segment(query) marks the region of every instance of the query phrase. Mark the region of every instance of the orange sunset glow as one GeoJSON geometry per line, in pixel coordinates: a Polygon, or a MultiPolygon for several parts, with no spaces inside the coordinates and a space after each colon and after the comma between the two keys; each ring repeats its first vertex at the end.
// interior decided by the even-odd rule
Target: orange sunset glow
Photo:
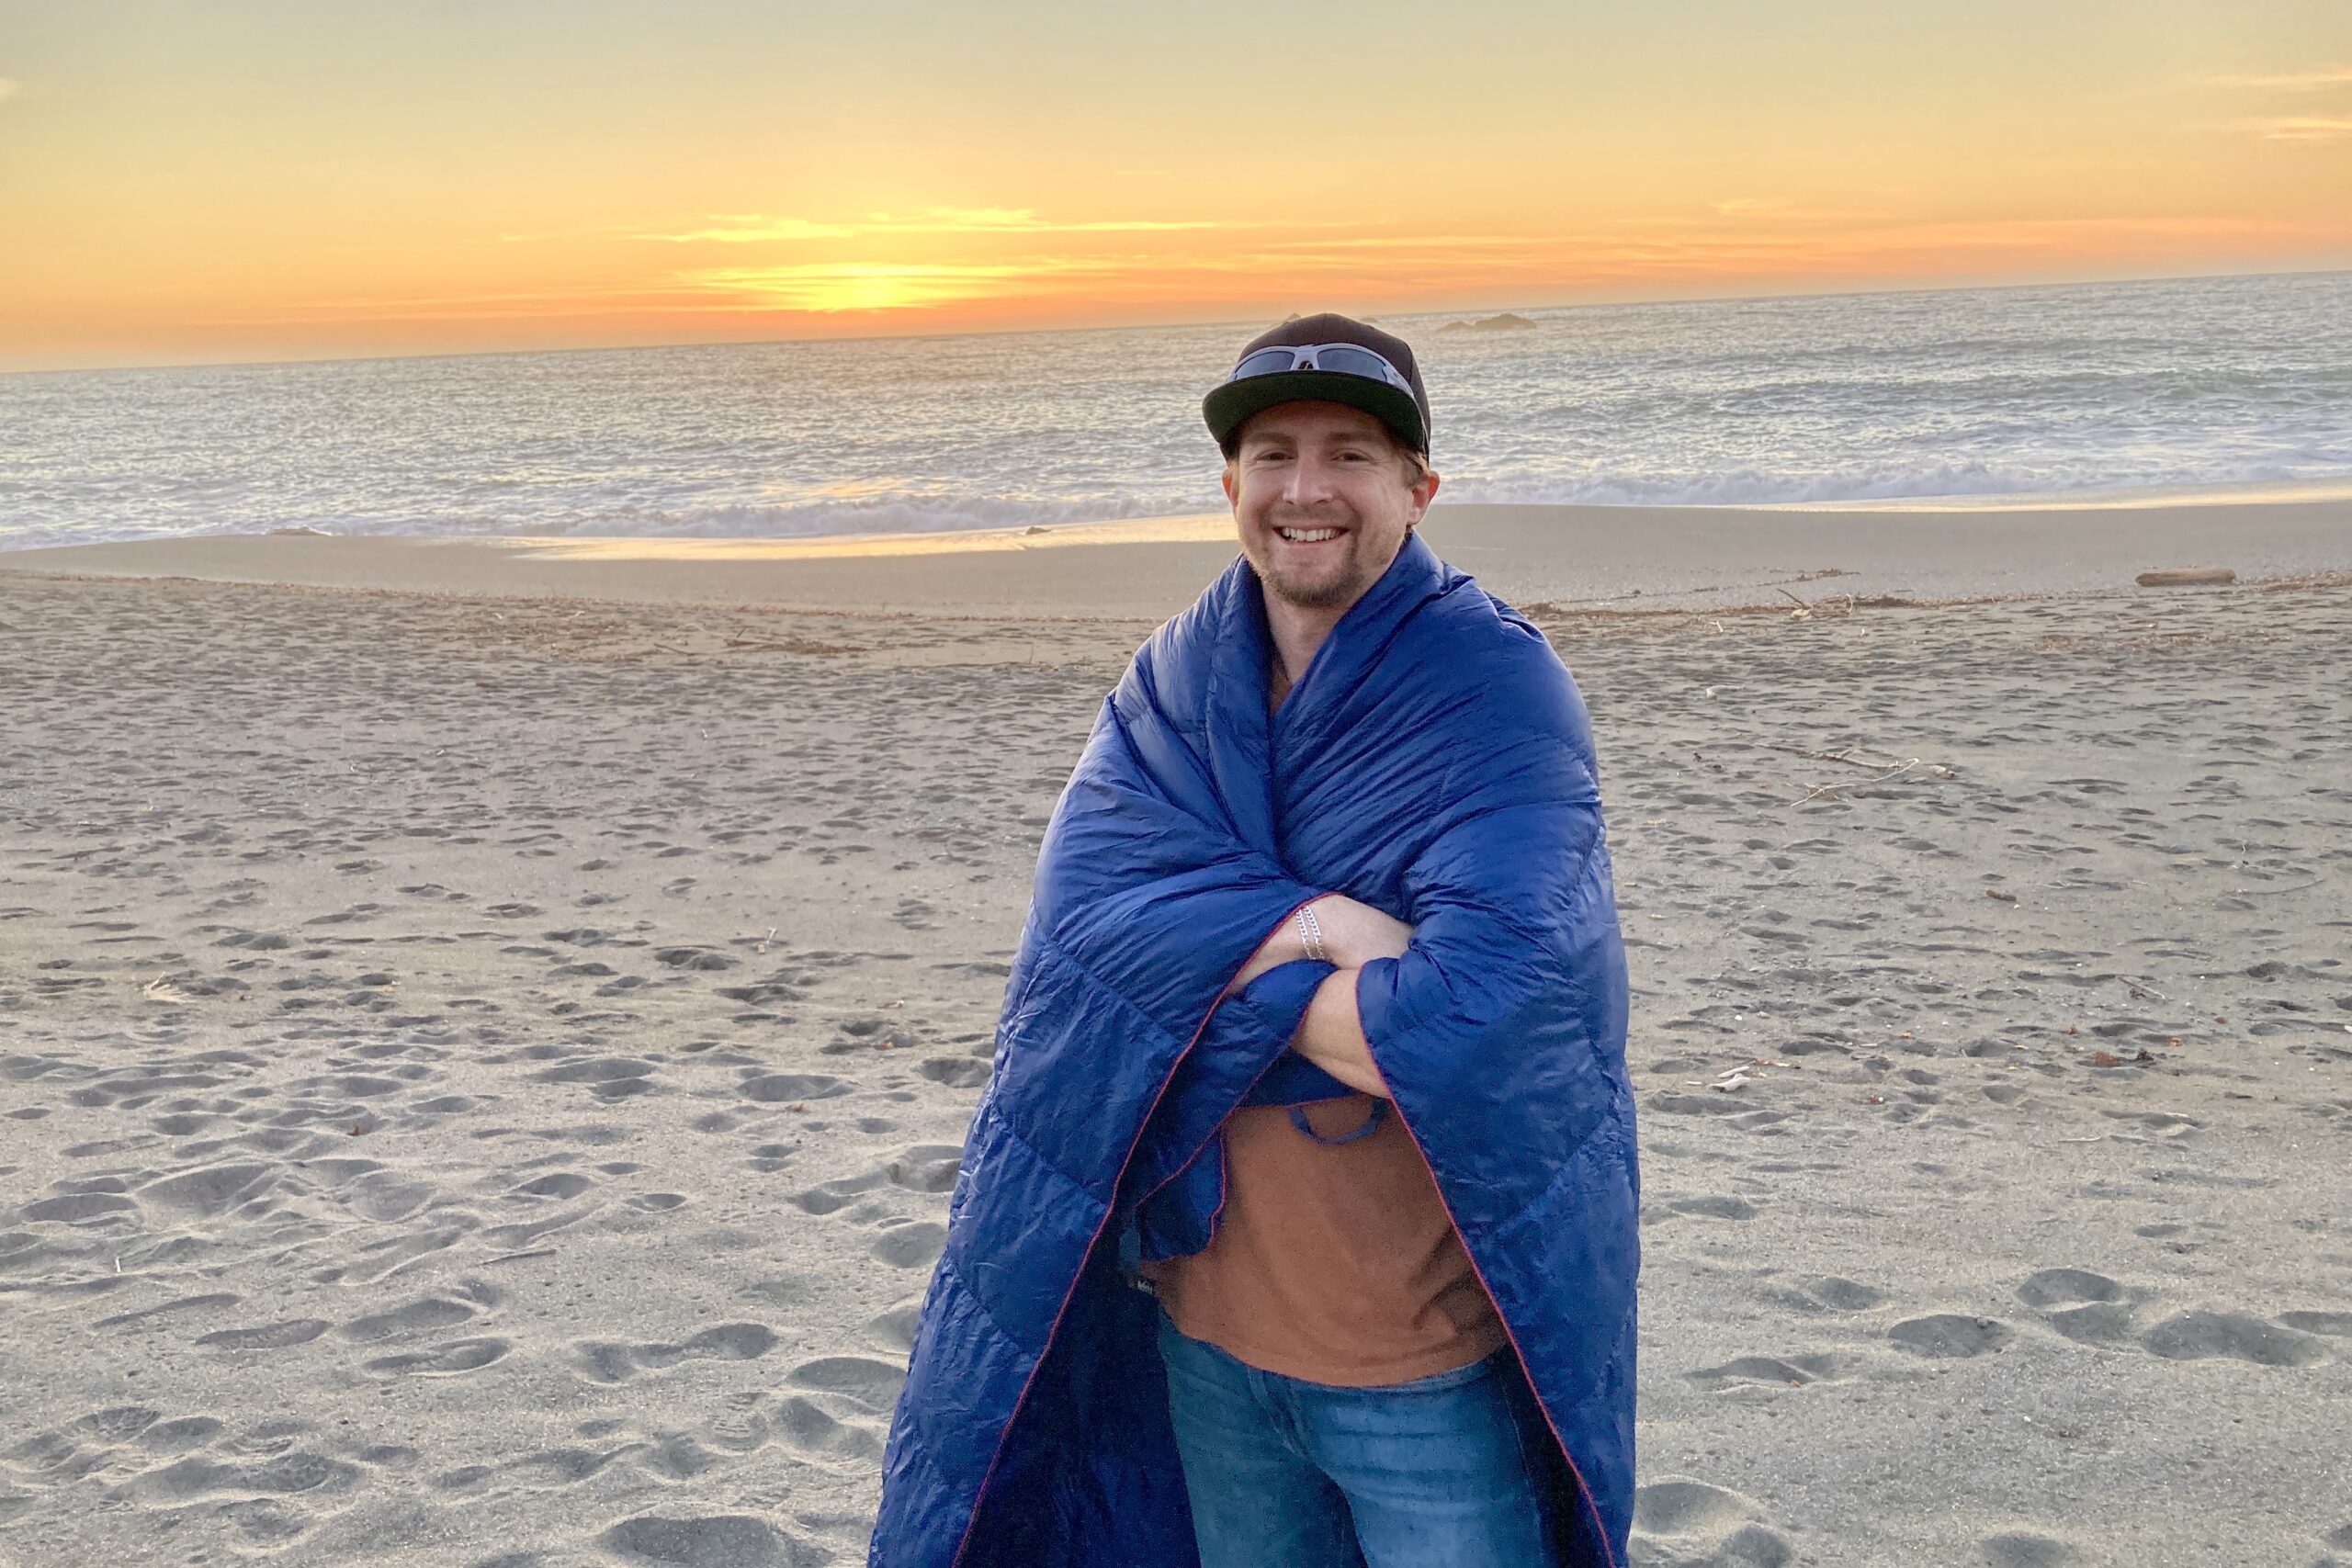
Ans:
{"type": "Polygon", "coordinates": [[[1478,4],[1433,14],[1400,5],[1152,7],[899,3],[862,7],[529,3],[393,7],[283,3],[0,5],[0,367],[25,368],[859,335],[1253,318],[1305,305],[1396,310],[2352,265],[2352,8],[2321,3],[2222,8],[2199,3],[1634,7],[1478,4]]]}

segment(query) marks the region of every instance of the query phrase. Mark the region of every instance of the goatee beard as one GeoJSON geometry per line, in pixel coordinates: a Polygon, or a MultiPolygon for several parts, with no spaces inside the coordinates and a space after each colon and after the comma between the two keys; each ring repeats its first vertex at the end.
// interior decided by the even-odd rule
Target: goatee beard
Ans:
{"type": "Polygon", "coordinates": [[[1259,578],[1265,590],[1295,608],[1324,609],[1348,604],[1356,595],[1357,585],[1351,577],[1338,579],[1311,589],[1295,585],[1261,570],[1259,578]]]}

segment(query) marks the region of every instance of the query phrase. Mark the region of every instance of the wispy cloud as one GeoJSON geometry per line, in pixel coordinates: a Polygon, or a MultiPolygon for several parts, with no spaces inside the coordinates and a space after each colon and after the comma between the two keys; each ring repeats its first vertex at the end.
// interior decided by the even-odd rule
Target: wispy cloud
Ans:
{"type": "Polygon", "coordinates": [[[2302,141],[2330,141],[2352,138],[2352,115],[2329,116],[2275,117],[2239,121],[2240,128],[2250,131],[2264,140],[2302,141]]]}
{"type": "Polygon", "coordinates": [[[1272,242],[1266,248],[1274,251],[1351,249],[1372,250],[1404,249],[1458,249],[1463,250],[1510,249],[1554,243],[1547,237],[1525,235],[1448,235],[1406,236],[1385,235],[1272,242]]]}
{"type": "Polygon", "coordinates": [[[727,215],[710,214],[712,227],[674,233],[647,233],[633,235],[635,239],[675,243],[749,243],[752,242],[838,239],[854,237],[861,231],[844,224],[819,223],[795,218],[773,218],[758,214],[727,215]]]}
{"type": "Polygon", "coordinates": [[[2233,87],[2290,92],[2313,91],[2337,86],[2352,85],[2352,65],[2342,65],[2288,73],[2224,75],[2211,79],[2216,85],[2233,87]]]}
{"type": "Polygon", "coordinates": [[[691,289],[730,297],[741,307],[757,310],[823,313],[902,310],[1000,297],[1030,289],[1048,280],[1102,275],[1123,269],[1116,260],[1090,258],[1035,257],[1003,262],[916,264],[865,262],[808,263],[773,266],[693,269],[675,275],[675,282],[691,289]]]}
{"type": "Polygon", "coordinates": [[[1227,227],[1215,220],[1124,220],[1056,221],[1041,218],[1034,209],[963,209],[937,206],[911,217],[875,211],[855,221],[822,221],[760,214],[712,214],[711,226],[673,233],[642,233],[637,239],[669,243],[754,243],[859,238],[873,235],[933,234],[1170,232],[1227,227]]]}
{"type": "Polygon", "coordinates": [[[1787,224],[1812,222],[1851,222],[1865,215],[1854,211],[1805,209],[1784,197],[1737,197],[1708,203],[1708,208],[1720,218],[1740,220],[1767,221],[1787,224]]]}
{"type": "Polygon", "coordinates": [[[2310,142],[2352,139],[2352,115],[2341,111],[2344,89],[2352,89],[2352,65],[2331,65],[2296,72],[2268,74],[2237,74],[2211,78],[2213,85],[2278,96],[2326,95],[2330,97],[2318,113],[2279,114],[2244,118],[2230,123],[2229,129],[2264,141],[2310,142]]]}

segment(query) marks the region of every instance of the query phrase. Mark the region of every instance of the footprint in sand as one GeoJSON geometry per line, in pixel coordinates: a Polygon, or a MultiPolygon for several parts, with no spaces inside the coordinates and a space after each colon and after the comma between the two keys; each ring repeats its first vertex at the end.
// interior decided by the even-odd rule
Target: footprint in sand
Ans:
{"type": "Polygon", "coordinates": [[[423,1351],[373,1359],[363,1363],[363,1371],[380,1376],[451,1376],[477,1371],[503,1359],[512,1349],[512,1342],[501,1337],[486,1337],[455,1341],[423,1351]]]}
{"type": "Polygon", "coordinates": [[[2018,1297],[2029,1306],[2042,1310],[2044,1324],[2063,1337],[2081,1344],[2102,1346],[2120,1344],[2131,1337],[2136,1308],[2123,1286],[2106,1276],[2071,1267],[2043,1269],[2028,1278],[2018,1288],[2018,1297]]]}
{"type": "Polygon", "coordinates": [[[576,1348],[580,1370],[592,1382],[621,1383],[643,1371],[666,1370],[691,1359],[747,1360],[765,1356],[778,1343],[775,1333],[760,1324],[741,1323],[718,1325],[703,1331],[680,1343],[621,1344],[607,1342],[586,1342],[576,1348]]]}
{"type": "Polygon", "coordinates": [[[1889,1338],[1896,1348],[1917,1356],[1931,1359],[1966,1359],[1998,1351],[2013,1338],[2013,1331],[1998,1320],[1953,1314],[1933,1314],[1899,1323],[1889,1330],[1889,1338]]]}
{"type": "Polygon", "coordinates": [[[739,1087],[739,1092],[748,1099],[762,1104],[788,1104],[842,1096],[851,1092],[851,1086],[835,1077],[820,1074],[762,1074],[753,1069],[746,1069],[749,1074],[739,1087]]]}
{"type": "Polygon", "coordinates": [[[593,1179],[577,1172],[560,1171],[542,1176],[515,1188],[508,1196],[519,1198],[567,1200],[578,1196],[594,1185],[593,1179]]]}
{"type": "Polygon", "coordinates": [[[599,1540],[605,1550],[626,1563],[656,1568],[811,1568],[832,1560],[834,1553],[779,1530],[765,1518],[744,1515],[673,1517],[648,1514],[613,1526],[599,1540]]]}
{"type": "Polygon", "coordinates": [[[2030,1275],[2018,1288],[2018,1297],[2029,1306],[2041,1308],[2084,1303],[2113,1303],[2121,1301],[2126,1293],[2117,1281],[2094,1272],[2070,1268],[2052,1268],[2030,1275]]]}
{"type": "Polygon", "coordinates": [[[920,1064],[918,1070],[923,1077],[950,1089],[967,1089],[978,1088],[989,1080],[992,1070],[990,1061],[974,1057],[931,1057],[920,1064]]]}
{"type": "Polygon", "coordinates": [[[38,1201],[19,1209],[19,1217],[26,1222],[75,1224],[107,1214],[135,1212],[138,1206],[129,1198],[105,1193],[82,1193],[38,1201]]]}
{"type": "Polygon", "coordinates": [[[1668,1477],[1638,1488],[1634,1501],[1634,1530],[1636,1559],[1646,1568],[1783,1568],[1796,1560],[1793,1550],[1782,1536],[1758,1520],[1762,1510],[1752,1500],[1734,1492],[1694,1480],[1668,1477]]]}
{"type": "Polygon", "coordinates": [[[184,1454],[209,1445],[226,1428],[220,1420],[208,1416],[191,1416],[160,1421],[146,1428],[139,1437],[139,1445],[152,1454],[165,1456],[184,1454]]]}
{"type": "Polygon", "coordinates": [[[881,1344],[904,1355],[911,1352],[920,1321],[922,1298],[914,1297],[869,1319],[869,1328],[875,1339],[881,1344]]]}
{"type": "Polygon", "coordinates": [[[173,1216],[198,1220],[217,1218],[243,1203],[262,1195],[276,1184],[277,1171],[272,1166],[259,1163],[232,1163],[192,1170],[149,1184],[137,1190],[141,1202],[173,1216]]]}
{"type": "Polygon", "coordinates": [[[113,1407],[91,1413],[74,1421],[69,1429],[74,1433],[106,1444],[119,1444],[138,1438],[161,1418],[161,1413],[151,1408],[132,1405],[113,1407]]]}
{"type": "Polygon", "coordinates": [[[895,1268],[907,1269],[927,1268],[942,1255],[947,1236],[946,1226],[932,1222],[909,1222],[891,1227],[874,1243],[870,1250],[877,1259],[895,1268]]]}
{"type": "Polygon", "coordinates": [[[934,1194],[951,1192],[957,1179],[963,1150],[961,1145],[925,1145],[908,1147],[888,1165],[885,1173],[892,1184],[909,1190],[934,1194]]]}
{"type": "Polygon", "coordinates": [[[368,1314],[344,1324],[338,1333],[354,1343],[368,1344],[435,1333],[473,1321],[481,1313],[496,1308],[503,1301],[503,1292],[479,1281],[468,1281],[459,1295],[424,1297],[382,1312],[368,1314]]]}
{"type": "Polygon", "coordinates": [[[2140,1345],[2154,1355],[2176,1360],[2225,1357],[2267,1367],[2302,1367],[2327,1359],[2328,1349],[2319,1337],[2243,1314],[2193,1311],[2165,1320],[2140,1337],[2140,1345]]]}
{"type": "Polygon", "coordinates": [[[1744,1384],[1794,1387],[1835,1380],[1837,1359],[1826,1354],[1807,1354],[1783,1358],[1754,1356],[1737,1358],[1722,1365],[1684,1374],[1690,1380],[1712,1387],[1744,1384]]]}
{"type": "Polygon", "coordinates": [[[842,1395],[878,1411],[888,1411],[895,1404],[907,1374],[901,1365],[865,1357],[844,1356],[818,1359],[796,1367],[789,1375],[794,1384],[817,1391],[842,1395]]]}
{"type": "Polygon", "coordinates": [[[646,1213],[668,1213],[683,1206],[689,1201],[684,1194],[664,1192],[635,1194],[625,1201],[626,1207],[646,1213]]]}
{"type": "Polygon", "coordinates": [[[323,1319],[295,1319],[268,1325],[216,1331],[199,1337],[195,1342],[199,1348],[226,1351],[267,1350],[288,1348],[310,1343],[326,1333],[332,1325],[323,1319]]]}
{"type": "Polygon", "coordinates": [[[658,1070],[657,1064],[632,1057],[602,1056],[571,1062],[531,1075],[536,1082],[584,1085],[601,1100],[616,1100],[656,1091],[657,1086],[651,1080],[658,1070]]]}
{"type": "Polygon", "coordinates": [[[740,961],[730,955],[707,948],[683,946],[655,949],[652,955],[656,962],[671,968],[696,972],[716,972],[737,966],[740,961]]]}
{"type": "Polygon", "coordinates": [[[1979,1545],[1980,1560],[1986,1568],[2063,1568],[2081,1561],[2081,1555],[2074,1547],[2059,1540],[2036,1533],[2015,1531],[1998,1533],[1984,1539],[1979,1545]]]}
{"type": "Polygon", "coordinates": [[[297,1450],[254,1463],[220,1461],[191,1456],[133,1478],[128,1489],[135,1501],[161,1506],[187,1503],[209,1495],[288,1495],[351,1483],[360,1476],[356,1467],[316,1453],[297,1450]]]}
{"type": "Polygon", "coordinates": [[[1876,1287],[1838,1276],[1805,1276],[1783,1282],[1776,1282],[1759,1288],[1758,1294],[1768,1301],[1808,1314],[1848,1314],[1869,1310],[1885,1302],[1887,1293],[1876,1287]]]}
{"type": "Polygon", "coordinates": [[[869,1461],[879,1457],[883,1445],[880,1435],[870,1424],[836,1418],[805,1398],[795,1396],[781,1401],[774,1415],[774,1426],[787,1447],[800,1453],[822,1460],[869,1461]]]}

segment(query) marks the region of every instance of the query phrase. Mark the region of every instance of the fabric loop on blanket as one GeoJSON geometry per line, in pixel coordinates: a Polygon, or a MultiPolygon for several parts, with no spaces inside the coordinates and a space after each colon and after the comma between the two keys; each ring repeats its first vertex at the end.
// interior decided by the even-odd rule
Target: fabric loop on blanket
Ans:
{"type": "Polygon", "coordinates": [[[1329,1146],[1343,1146],[1369,1136],[1382,1124],[1388,1111],[1388,1102],[1375,1099],[1372,1102],[1363,1123],[1350,1132],[1330,1136],[1318,1134],[1309,1121],[1303,1107],[1294,1106],[1289,1109],[1289,1120],[1297,1131],[1318,1145],[1329,1146]]]}

